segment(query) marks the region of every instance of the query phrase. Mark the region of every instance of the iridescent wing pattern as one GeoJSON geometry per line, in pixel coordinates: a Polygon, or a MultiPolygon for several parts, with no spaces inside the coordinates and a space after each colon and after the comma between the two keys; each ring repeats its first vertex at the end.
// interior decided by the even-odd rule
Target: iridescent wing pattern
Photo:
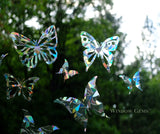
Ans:
{"type": "Polygon", "coordinates": [[[46,126],[38,128],[38,129],[35,128],[35,124],[33,118],[29,113],[28,110],[23,109],[24,115],[24,117],[21,130],[20,129],[20,134],[50,134],[54,131],[59,129],[57,126],[51,125],[46,126]]]}
{"type": "Polygon", "coordinates": [[[135,82],[135,86],[141,91],[143,91],[140,84],[140,72],[138,71],[134,74],[133,79],[132,81],[132,79],[124,75],[119,75],[120,79],[121,77],[125,83],[129,85],[128,86],[127,88],[129,89],[129,94],[132,90],[133,86],[133,81],[135,82]]]}
{"type": "Polygon", "coordinates": [[[128,87],[127,87],[129,90],[130,93],[133,87],[132,84],[132,79],[124,75],[119,75],[120,79],[121,77],[125,83],[128,84],[128,87]]]}
{"type": "Polygon", "coordinates": [[[75,121],[76,119],[79,123],[84,125],[84,131],[86,131],[87,124],[88,120],[87,109],[85,105],[78,99],[73,97],[62,97],[64,98],[60,98],[53,101],[56,103],[57,103],[61,104],[66,107],[66,109],[72,114],[74,114],[75,121]]]}
{"type": "Polygon", "coordinates": [[[2,54],[0,58],[0,64],[1,66],[2,61],[8,54],[7,52],[6,54],[2,54]]]}
{"type": "Polygon", "coordinates": [[[37,66],[38,60],[44,59],[42,60],[44,60],[46,64],[52,64],[57,58],[57,56],[58,54],[56,49],[58,41],[56,30],[54,25],[53,25],[49,27],[42,33],[42,34],[39,40],[40,41],[33,41],[21,34],[14,32],[12,32],[10,36],[11,36],[12,40],[14,43],[14,47],[19,55],[21,62],[30,69],[33,68],[35,68],[37,66]],[[52,43],[53,42],[55,43],[52,43]]]}
{"type": "Polygon", "coordinates": [[[134,83],[135,81],[135,85],[139,90],[143,91],[142,87],[141,89],[140,80],[140,72],[138,71],[134,74],[133,79],[134,83]]]}
{"type": "Polygon", "coordinates": [[[87,106],[87,110],[89,111],[90,110],[94,111],[97,115],[99,115],[103,117],[107,117],[108,119],[108,117],[105,113],[103,107],[103,103],[97,100],[97,99],[100,95],[96,87],[96,82],[97,76],[94,76],[88,83],[85,89],[84,97],[83,101],[86,106],[87,106]]]}
{"type": "Polygon", "coordinates": [[[4,73],[5,80],[6,78],[7,92],[7,99],[10,99],[16,96],[17,93],[19,97],[22,94],[25,99],[29,101],[30,101],[32,96],[35,83],[40,79],[37,77],[33,77],[29,78],[25,81],[19,81],[12,75],[6,73],[5,75],[4,73]]]}
{"type": "Polygon", "coordinates": [[[117,36],[115,36],[108,38],[103,42],[101,44],[94,39],[94,37],[93,37],[88,33],[84,31],[82,31],[80,37],[81,35],[81,38],[82,46],[86,48],[83,52],[84,61],[86,66],[86,70],[87,72],[90,66],[91,66],[94,61],[96,57],[100,57],[102,61],[103,65],[107,70],[109,73],[110,71],[110,66],[112,65],[114,57],[112,53],[113,50],[114,52],[117,48],[119,41],[119,37],[117,36]]]}
{"type": "Polygon", "coordinates": [[[65,58],[65,61],[61,68],[60,68],[59,72],[56,73],[59,74],[64,74],[64,80],[66,80],[75,75],[78,74],[78,71],[74,70],[69,70],[69,65],[67,60],[65,58]]]}
{"type": "Polygon", "coordinates": [[[65,97],[54,100],[54,102],[64,105],[68,110],[70,113],[74,114],[75,121],[76,120],[80,122],[80,123],[84,125],[84,130],[86,133],[88,119],[88,115],[87,111],[93,111],[97,114],[103,117],[108,117],[104,112],[103,106],[102,102],[98,101],[97,98],[99,95],[99,94],[96,88],[95,84],[97,77],[96,75],[95,77],[91,78],[93,79],[89,81],[87,86],[85,90],[84,98],[81,102],[79,99],[72,97],[65,97]]]}

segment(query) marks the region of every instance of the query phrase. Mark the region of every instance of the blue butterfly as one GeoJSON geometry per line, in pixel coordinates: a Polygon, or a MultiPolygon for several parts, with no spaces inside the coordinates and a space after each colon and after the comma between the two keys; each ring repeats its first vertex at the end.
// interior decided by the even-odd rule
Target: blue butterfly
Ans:
{"type": "Polygon", "coordinates": [[[138,71],[134,74],[133,79],[133,81],[132,80],[132,79],[124,75],[119,75],[120,79],[121,77],[125,83],[129,85],[127,88],[129,89],[129,93],[130,93],[133,87],[133,82],[134,81],[135,82],[135,86],[141,91],[143,91],[140,84],[140,72],[138,71]]]}
{"type": "Polygon", "coordinates": [[[33,117],[29,114],[28,110],[23,109],[24,115],[24,117],[21,130],[20,129],[20,134],[24,134],[22,133],[29,134],[50,134],[54,131],[59,129],[57,126],[51,125],[46,126],[38,128],[39,129],[35,129],[33,117]]]}

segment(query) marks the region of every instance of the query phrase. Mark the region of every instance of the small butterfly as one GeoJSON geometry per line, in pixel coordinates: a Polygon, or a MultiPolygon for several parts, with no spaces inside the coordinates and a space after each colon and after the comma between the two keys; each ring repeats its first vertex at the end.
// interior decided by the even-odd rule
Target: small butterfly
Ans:
{"type": "Polygon", "coordinates": [[[32,69],[30,68],[34,68],[37,66],[38,60],[39,58],[39,60],[43,59],[46,63],[47,64],[52,64],[57,58],[58,54],[56,50],[57,44],[58,42],[56,30],[54,25],[52,25],[46,29],[45,32],[43,32],[39,40],[40,41],[33,41],[26,37],[18,33],[14,32],[11,33],[11,37],[14,43],[14,47],[19,55],[21,62],[28,67],[28,70],[32,69]],[[54,40],[54,43],[51,42],[54,40]]]}
{"type": "Polygon", "coordinates": [[[6,54],[2,54],[0,58],[0,64],[1,66],[2,61],[8,54],[7,52],[6,54]]]}
{"type": "Polygon", "coordinates": [[[4,74],[5,80],[6,78],[7,86],[7,99],[10,99],[16,96],[17,93],[19,97],[22,94],[25,99],[29,101],[31,100],[31,96],[32,96],[35,83],[40,79],[37,77],[33,77],[26,79],[28,80],[23,81],[19,81],[13,76],[9,74],[4,74]]]}
{"type": "Polygon", "coordinates": [[[21,130],[20,131],[21,134],[25,133],[26,134],[49,134],[53,132],[54,131],[59,129],[57,126],[51,125],[46,126],[38,128],[39,129],[35,129],[33,117],[29,114],[28,110],[23,109],[24,115],[25,113],[24,117],[21,130]]]}
{"type": "MultiPolygon", "coordinates": [[[[125,83],[129,85],[127,88],[129,89],[129,94],[130,94],[133,87],[133,84],[132,79],[124,75],[119,75],[120,79],[121,77],[125,83]]],[[[134,74],[133,79],[134,83],[135,81],[135,85],[140,91],[144,91],[141,89],[140,80],[140,72],[138,71],[134,74]]]]}
{"type": "Polygon", "coordinates": [[[89,112],[90,110],[95,112],[97,114],[103,117],[108,117],[104,112],[103,106],[102,102],[98,101],[97,98],[98,97],[100,96],[97,89],[96,88],[95,81],[96,83],[97,76],[95,76],[89,81],[87,87],[86,85],[84,96],[84,98],[81,102],[79,99],[72,97],[60,97],[60,99],[53,100],[55,101],[53,102],[58,103],[64,105],[70,113],[74,114],[74,119],[78,121],[84,125],[84,130],[86,133],[88,118],[87,110],[89,112]]]}
{"type": "Polygon", "coordinates": [[[68,78],[71,77],[77,74],[78,74],[78,72],[74,70],[69,70],[69,65],[67,60],[65,58],[65,61],[61,68],[60,68],[59,72],[56,73],[59,74],[63,74],[64,72],[64,80],[70,79],[68,78]]]}
{"type": "Polygon", "coordinates": [[[119,42],[119,37],[117,36],[115,36],[108,38],[103,42],[101,44],[94,39],[94,37],[92,37],[89,33],[82,31],[80,37],[81,35],[81,38],[82,46],[86,48],[83,52],[84,61],[86,66],[86,70],[87,72],[90,66],[91,66],[94,61],[96,57],[100,57],[102,61],[103,65],[107,70],[109,73],[110,71],[110,66],[112,65],[114,57],[112,53],[111,52],[116,50],[119,42]],[[107,64],[105,63],[108,62],[107,64]]]}

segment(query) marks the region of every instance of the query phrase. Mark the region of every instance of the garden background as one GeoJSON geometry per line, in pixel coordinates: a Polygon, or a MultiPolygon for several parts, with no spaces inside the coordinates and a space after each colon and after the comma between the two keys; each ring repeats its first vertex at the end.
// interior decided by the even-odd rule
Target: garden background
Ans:
{"type": "MultiPolygon", "coordinates": [[[[8,134],[14,134],[19,133],[24,115],[23,114],[22,109],[27,109],[33,117],[37,128],[44,126],[53,124],[59,127],[61,129],[52,133],[63,134],[83,133],[83,126],[74,120],[73,115],[70,114],[65,107],[59,104],[53,103],[54,99],[65,96],[70,96],[82,99],[84,95],[84,91],[88,81],[96,75],[99,76],[96,83],[100,96],[99,100],[103,102],[105,111],[110,118],[110,119],[99,117],[93,113],[89,114],[89,119],[87,127],[87,134],[95,134],[99,133],[104,134],[158,134],[160,127],[160,107],[159,103],[160,99],[160,75],[159,71],[160,61],[152,52],[144,56],[140,49],[138,47],[139,52],[135,58],[135,61],[129,65],[125,66],[123,63],[125,56],[124,50],[127,45],[125,41],[126,34],[122,33],[119,29],[121,24],[121,18],[118,19],[105,8],[114,6],[111,0],[99,0],[99,4],[91,0],[83,0],[79,1],[71,0],[19,0],[1,0],[0,5],[0,55],[8,52],[8,56],[4,59],[0,68],[0,119],[1,133],[8,134]],[[47,65],[43,60],[39,61],[37,67],[28,72],[26,67],[21,62],[18,55],[13,47],[13,43],[10,37],[10,33],[14,31],[22,34],[31,39],[39,39],[41,32],[51,25],[55,25],[57,30],[58,38],[58,47],[57,45],[58,56],[57,60],[51,65],[47,65]],[[85,31],[91,34],[97,41],[102,42],[107,38],[116,35],[120,37],[120,40],[117,51],[115,53],[114,63],[111,67],[111,73],[108,73],[103,66],[100,58],[97,58],[87,72],[85,72],[85,65],[83,59],[83,52],[84,48],[81,43],[80,32],[85,31]],[[20,79],[26,79],[35,76],[40,77],[40,80],[36,83],[31,103],[27,102],[22,96],[7,100],[6,97],[6,82],[4,77],[4,73],[8,73],[20,79]],[[134,87],[132,93],[128,96],[128,90],[126,85],[118,75],[123,73],[131,78],[138,69],[141,69],[140,75],[143,92],[134,87]],[[64,82],[63,75],[56,74],[64,62],[64,58],[68,60],[70,69],[78,70],[79,74],[69,79],[64,82]],[[90,6],[97,12],[98,17],[88,19],[85,15],[86,9],[90,6]],[[31,19],[36,18],[41,27],[38,29],[26,25],[26,21],[31,19]],[[148,66],[144,67],[144,61],[148,66]]],[[[144,28],[150,30],[149,26],[144,28]]],[[[147,40],[144,35],[144,40],[147,40]]]]}

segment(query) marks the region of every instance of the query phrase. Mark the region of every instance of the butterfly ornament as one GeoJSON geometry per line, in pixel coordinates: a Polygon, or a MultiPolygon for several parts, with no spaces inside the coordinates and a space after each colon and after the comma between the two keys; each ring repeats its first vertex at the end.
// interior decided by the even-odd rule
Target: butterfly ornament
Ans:
{"type": "Polygon", "coordinates": [[[46,126],[38,128],[39,129],[35,129],[34,121],[32,116],[29,114],[28,110],[23,109],[24,115],[24,117],[21,130],[20,129],[20,134],[25,134],[23,133],[28,134],[50,134],[54,131],[59,129],[57,126],[51,125],[46,126]]]}
{"type": "Polygon", "coordinates": [[[7,92],[7,99],[10,99],[15,97],[17,93],[19,97],[22,94],[25,99],[29,101],[30,101],[32,96],[35,83],[40,79],[38,77],[34,77],[28,78],[28,79],[24,81],[20,81],[16,79],[13,75],[8,74],[4,74],[5,80],[6,78],[7,92]]]}
{"type": "Polygon", "coordinates": [[[39,40],[37,41],[33,41],[21,34],[14,32],[12,32],[10,36],[11,36],[12,40],[14,43],[14,47],[19,55],[21,61],[28,69],[29,71],[31,68],[35,68],[37,66],[38,60],[44,59],[42,60],[44,60],[46,64],[52,64],[57,58],[58,54],[56,49],[58,41],[56,30],[55,26],[53,25],[52,25],[46,29],[44,33],[43,31],[42,34],[39,40]]]}
{"type": "Polygon", "coordinates": [[[129,85],[128,86],[127,88],[129,89],[129,95],[131,93],[133,86],[133,82],[134,82],[136,87],[141,91],[143,91],[140,84],[140,72],[138,71],[134,74],[133,79],[133,80],[130,78],[124,75],[119,75],[120,79],[121,77],[125,83],[129,85]]]}
{"type": "Polygon", "coordinates": [[[98,101],[97,98],[98,97],[100,96],[97,89],[96,88],[95,81],[96,83],[97,76],[95,76],[89,81],[85,89],[84,98],[83,97],[82,101],[76,98],[72,97],[61,97],[58,99],[54,100],[55,103],[58,103],[64,105],[71,114],[74,114],[74,118],[79,122],[84,125],[84,132],[86,132],[88,119],[88,113],[86,113],[92,111],[94,112],[102,117],[108,117],[105,113],[104,111],[102,102],[98,101]]]}
{"type": "Polygon", "coordinates": [[[8,54],[7,52],[6,54],[2,54],[0,58],[0,64],[1,66],[2,61],[8,54]]]}
{"type": "Polygon", "coordinates": [[[101,44],[95,40],[93,36],[92,36],[88,33],[84,31],[82,31],[80,35],[81,37],[82,46],[86,48],[85,49],[83,52],[83,56],[86,67],[86,71],[88,71],[89,67],[91,66],[94,61],[96,57],[100,57],[102,61],[103,65],[107,70],[109,72],[110,72],[110,68],[113,62],[114,57],[112,53],[112,52],[116,50],[119,42],[119,37],[117,36],[115,36],[108,38],[103,42],[101,44]]]}
{"type": "Polygon", "coordinates": [[[59,74],[64,74],[64,80],[66,80],[75,75],[79,73],[78,72],[74,70],[69,70],[69,65],[67,60],[65,58],[65,61],[61,68],[60,68],[59,72],[56,73],[59,74]]]}

